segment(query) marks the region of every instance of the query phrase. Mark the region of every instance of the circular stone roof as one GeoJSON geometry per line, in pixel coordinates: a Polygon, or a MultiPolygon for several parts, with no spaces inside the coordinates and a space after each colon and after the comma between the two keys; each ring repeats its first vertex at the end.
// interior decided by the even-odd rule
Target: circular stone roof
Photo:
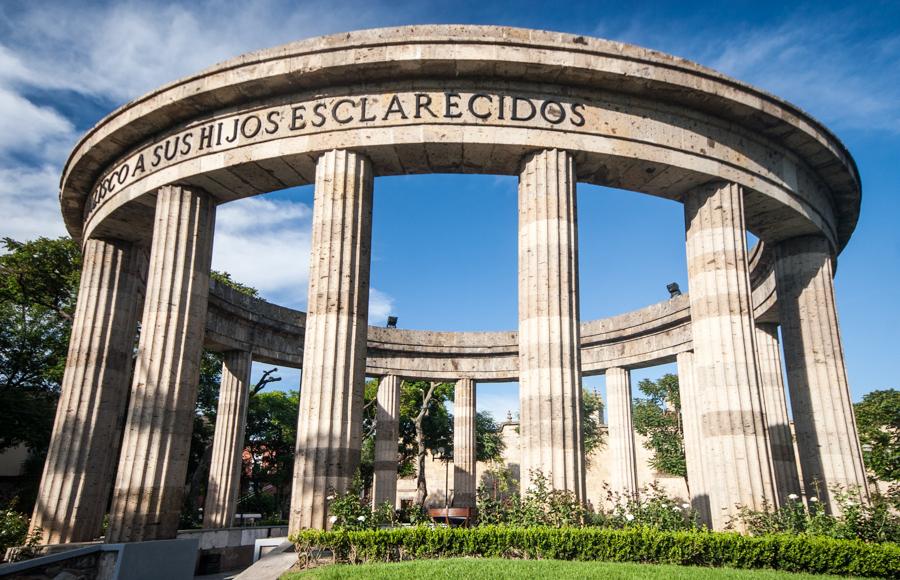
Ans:
{"type": "Polygon", "coordinates": [[[575,151],[579,180],[677,199],[688,189],[711,179],[730,179],[744,186],[748,228],[767,241],[821,231],[840,250],[847,242],[858,220],[861,196],[859,176],[854,161],[842,143],[820,123],[791,103],[690,61],[635,46],[576,35],[492,26],[409,26],[338,34],[305,40],[241,56],[165,86],[127,104],[105,117],[82,138],[66,163],[61,182],[60,200],[67,228],[73,237],[109,235],[146,240],[157,186],[179,181],[204,187],[223,201],[310,182],[316,154],[335,147],[359,149],[372,157],[377,175],[437,172],[515,173],[522,154],[532,148],[559,147],[575,151]],[[235,144],[200,152],[177,140],[170,160],[167,147],[174,138],[192,133],[195,144],[203,127],[230,122],[234,117],[235,144]],[[419,94],[445,103],[447,113],[438,120],[389,116],[394,98],[408,109],[419,94]],[[385,119],[342,126],[334,105],[343,99],[346,113],[368,98],[385,113],[385,119]],[[294,133],[298,110],[319,104],[333,116],[318,132],[294,133]],[[506,97],[550,110],[516,126],[503,114],[506,97]],[[251,123],[242,138],[236,130],[255,110],[263,121],[273,114],[271,140],[251,123]],[[159,169],[136,169],[139,156],[160,152],[159,169]],[[488,120],[471,103],[480,98],[480,106],[500,106],[488,120]],[[470,110],[458,120],[449,113],[457,100],[464,110],[467,97],[470,110]],[[570,115],[564,129],[559,110],[570,115]]]}

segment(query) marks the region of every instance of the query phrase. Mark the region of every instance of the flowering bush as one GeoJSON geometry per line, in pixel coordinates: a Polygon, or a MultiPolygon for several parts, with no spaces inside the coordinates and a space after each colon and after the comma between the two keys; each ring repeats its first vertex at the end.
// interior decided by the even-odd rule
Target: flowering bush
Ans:
{"type": "Polygon", "coordinates": [[[398,522],[397,513],[392,505],[387,501],[372,509],[370,500],[362,493],[362,481],[358,472],[347,491],[341,494],[333,492],[326,498],[328,503],[329,521],[333,529],[355,530],[376,529],[381,526],[395,526],[398,522]]]}
{"type": "Polygon", "coordinates": [[[572,492],[567,491],[553,490],[547,477],[540,470],[531,471],[531,485],[523,496],[510,492],[496,497],[488,494],[484,487],[479,488],[477,504],[480,524],[503,524],[525,526],[545,526],[556,527],[584,525],[590,513],[588,509],[580,503],[572,492]]]}
{"type": "Polygon", "coordinates": [[[521,497],[514,492],[496,497],[479,488],[478,501],[479,524],[530,526],[540,525],[553,527],[574,526],[578,527],[591,526],[622,529],[631,527],[648,526],[667,531],[699,530],[698,516],[690,505],[668,497],[659,485],[653,484],[642,488],[638,497],[632,497],[613,492],[607,487],[607,500],[613,507],[608,511],[593,512],[590,508],[581,504],[571,492],[551,490],[549,479],[539,471],[532,471],[532,486],[521,497]]]}
{"type": "Polygon", "coordinates": [[[609,511],[601,511],[594,515],[591,524],[609,528],[623,528],[647,526],[666,531],[687,531],[700,529],[699,516],[689,503],[682,502],[667,496],[664,490],[655,482],[642,488],[636,497],[611,491],[606,485],[608,503],[613,506],[609,511]]]}
{"type": "Polygon", "coordinates": [[[40,531],[36,530],[28,534],[29,517],[16,511],[11,507],[0,509],[0,562],[2,562],[7,548],[16,547],[24,547],[16,556],[24,558],[30,557],[32,552],[40,542],[40,531]]]}
{"type": "Polygon", "coordinates": [[[776,509],[765,505],[761,511],[742,507],[734,521],[728,524],[732,526],[740,521],[750,534],[758,535],[773,533],[801,534],[815,536],[823,536],[840,539],[857,539],[869,542],[900,542],[900,486],[894,484],[884,493],[876,493],[869,504],[863,505],[858,501],[859,491],[836,486],[831,492],[840,508],[840,515],[828,514],[822,501],[816,496],[810,497],[806,505],[797,494],[791,494],[785,504],[776,509]]]}

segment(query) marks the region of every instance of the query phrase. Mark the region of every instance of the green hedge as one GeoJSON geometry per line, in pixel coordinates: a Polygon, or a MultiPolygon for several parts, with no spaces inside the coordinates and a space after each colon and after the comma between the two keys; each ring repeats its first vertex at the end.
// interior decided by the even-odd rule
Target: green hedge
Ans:
{"type": "Polygon", "coordinates": [[[652,563],[756,569],[764,568],[795,572],[893,578],[900,577],[900,546],[892,543],[877,544],[817,537],[784,535],[746,536],[735,533],[700,532],[664,532],[649,528],[618,530],[595,528],[566,528],[482,526],[468,529],[415,527],[373,531],[304,531],[291,537],[296,544],[301,560],[323,549],[331,550],[336,560],[355,563],[384,562],[424,558],[459,557],[463,556],[652,563]]]}

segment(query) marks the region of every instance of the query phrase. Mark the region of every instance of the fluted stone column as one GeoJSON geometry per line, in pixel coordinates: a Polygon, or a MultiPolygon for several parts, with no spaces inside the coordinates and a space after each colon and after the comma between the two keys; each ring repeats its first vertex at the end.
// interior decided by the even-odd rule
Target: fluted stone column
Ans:
{"type": "Polygon", "coordinates": [[[566,151],[544,150],[525,157],[519,180],[519,351],[521,459],[522,490],[528,489],[532,470],[539,470],[549,477],[554,489],[570,490],[582,501],[585,497],[585,473],[581,419],[581,402],[576,193],[576,179],[573,157],[566,151]]]}
{"type": "Polygon", "coordinates": [[[476,504],[476,401],[475,381],[471,379],[461,379],[456,382],[454,402],[454,428],[453,435],[454,439],[453,458],[454,466],[453,489],[453,507],[473,508],[476,504]]]}
{"type": "Polygon", "coordinates": [[[122,542],[175,538],[182,504],[199,377],[199,365],[204,337],[215,217],[214,199],[200,189],[166,185],[158,190],[146,295],[130,402],[113,498],[107,542],[122,542]]]}
{"type": "Polygon", "coordinates": [[[77,304],[73,320],[67,360],[52,436],[31,524],[31,530],[41,529],[41,541],[46,544],[85,542],[99,537],[113,481],[127,405],[133,348],[137,330],[137,319],[146,261],[141,249],[122,241],[88,239],[83,246],[83,263],[77,304]]]}
{"type": "Polygon", "coordinates": [[[204,510],[204,528],[222,528],[232,526],[240,487],[240,478],[248,404],[250,376],[252,363],[252,353],[243,351],[229,351],[224,354],[213,443],[213,449],[204,510]]]}
{"type": "Polygon", "coordinates": [[[712,521],[715,529],[721,529],[736,512],[735,503],[759,510],[765,500],[771,505],[775,503],[774,484],[754,348],[754,330],[748,269],[742,193],[741,188],[734,184],[719,182],[698,187],[685,195],[686,242],[694,354],[694,375],[701,417],[705,480],[709,493],[712,521]]]}
{"type": "Polygon", "coordinates": [[[777,325],[770,323],[756,323],[756,340],[757,354],[766,421],[774,470],[776,492],[780,502],[785,503],[791,494],[799,496],[800,488],[794,449],[793,439],[790,429],[783,378],[777,325]]]}
{"type": "Polygon", "coordinates": [[[696,390],[696,384],[694,378],[694,352],[684,352],[677,355],[677,365],[681,406],[682,425],[684,434],[684,446],[687,476],[691,505],[698,514],[701,523],[707,526],[711,525],[710,517],[709,494],[704,478],[703,463],[703,440],[701,424],[701,400],[696,390]]]}
{"type": "Polygon", "coordinates": [[[606,378],[609,439],[612,453],[611,482],[612,490],[630,497],[636,497],[638,490],[637,463],[632,413],[632,402],[630,372],[626,369],[614,367],[606,370],[606,378]]]}
{"type": "Polygon", "coordinates": [[[373,503],[376,508],[386,502],[396,506],[397,477],[398,469],[399,409],[401,378],[394,375],[387,375],[380,381],[377,394],[374,471],[373,482],[373,503]]]}
{"type": "Polygon", "coordinates": [[[328,516],[326,498],[331,491],[343,492],[352,478],[359,461],[365,368],[371,241],[371,222],[373,175],[371,163],[367,158],[353,152],[333,150],[322,155],[317,162],[309,284],[309,294],[290,524],[291,532],[304,528],[325,528],[328,516]]]}
{"type": "Polygon", "coordinates": [[[775,269],[782,336],[801,470],[807,495],[819,495],[834,512],[839,511],[828,489],[834,485],[859,488],[862,501],[868,501],[864,468],[850,394],[835,304],[831,249],[823,237],[805,236],[781,242],[777,248],[775,269]]]}

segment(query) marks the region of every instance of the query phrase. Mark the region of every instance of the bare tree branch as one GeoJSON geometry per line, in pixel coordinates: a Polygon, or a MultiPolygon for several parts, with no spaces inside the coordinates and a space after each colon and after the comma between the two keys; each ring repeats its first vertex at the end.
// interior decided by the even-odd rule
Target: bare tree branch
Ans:
{"type": "Polygon", "coordinates": [[[252,389],[250,393],[251,398],[265,388],[268,384],[281,381],[281,377],[275,376],[276,377],[270,376],[279,370],[277,367],[264,371],[256,385],[252,389]]]}

